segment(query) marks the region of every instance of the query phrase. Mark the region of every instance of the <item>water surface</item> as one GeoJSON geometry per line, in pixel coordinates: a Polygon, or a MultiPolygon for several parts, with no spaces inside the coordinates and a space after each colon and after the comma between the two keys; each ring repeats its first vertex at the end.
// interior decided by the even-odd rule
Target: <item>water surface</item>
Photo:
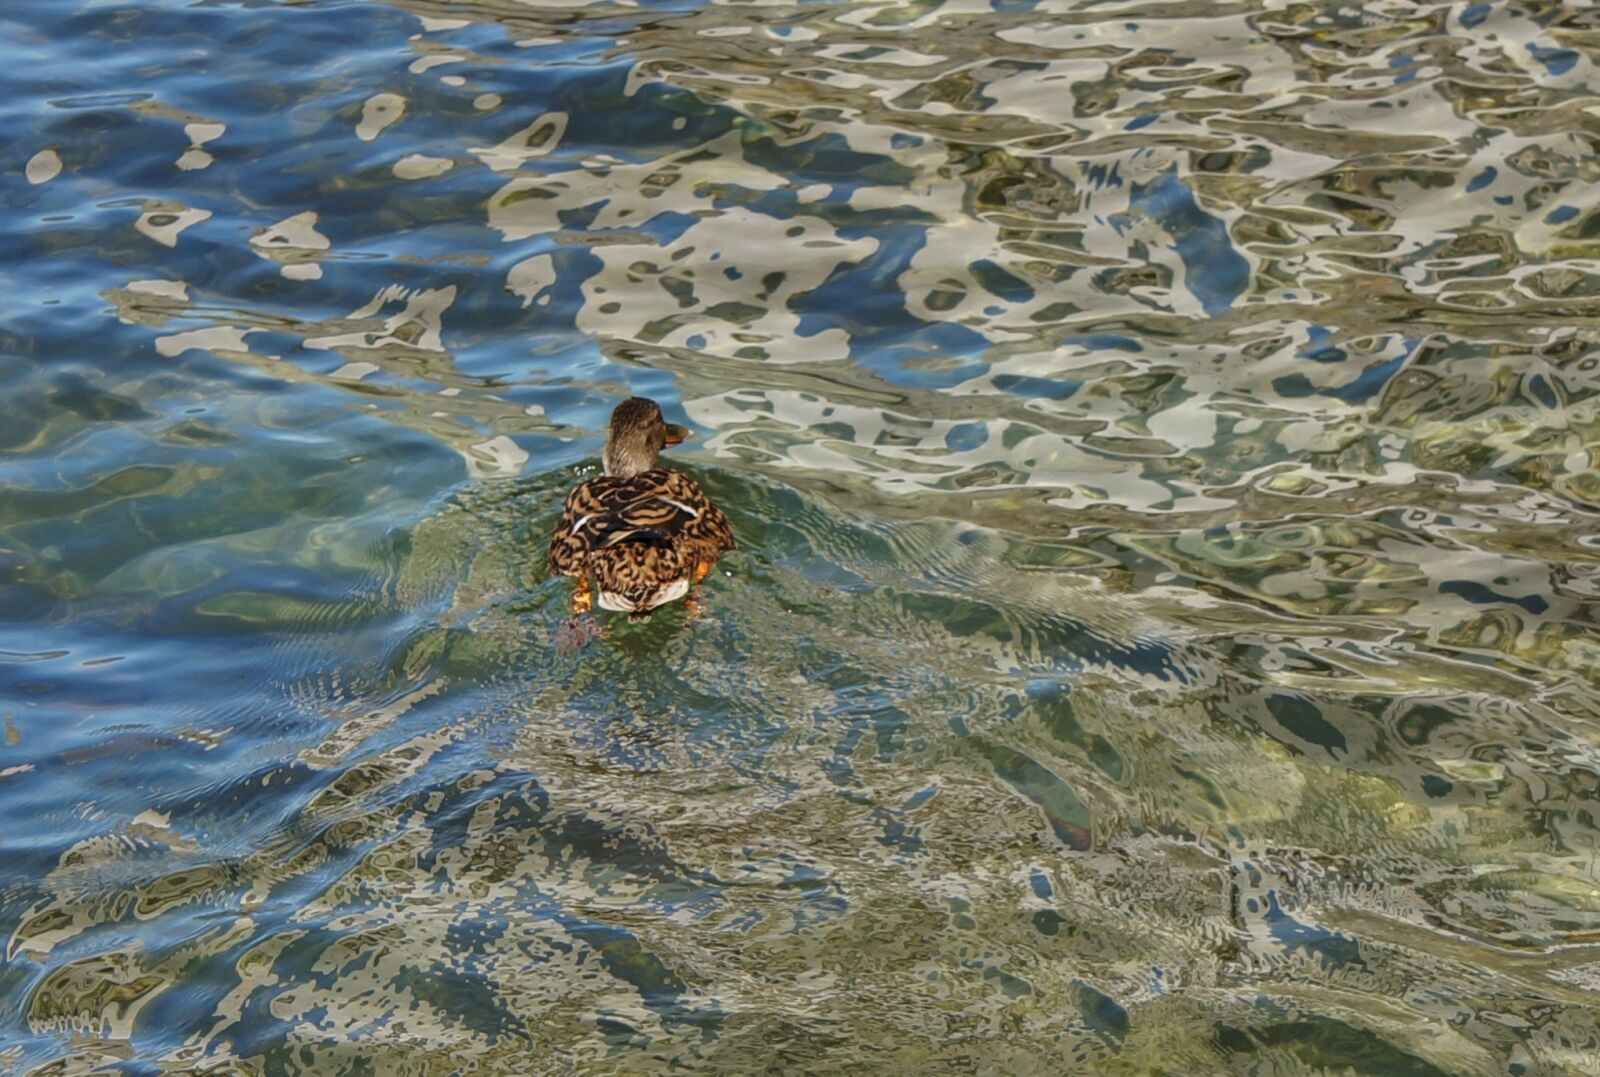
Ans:
{"type": "Polygon", "coordinates": [[[1600,1070],[1599,314],[1597,18],[1583,5],[960,1],[903,3],[25,1],[0,15],[0,287],[0,939],[0,1068],[57,1073],[817,1072],[1579,1074],[1600,1070]],[[722,503],[740,536],[693,624],[675,609],[563,658],[551,647],[569,592],[541,566],[563,491],[595,470],[604,418],[630,392],[655,397],[697,436],[674,455],[722,503]]]}

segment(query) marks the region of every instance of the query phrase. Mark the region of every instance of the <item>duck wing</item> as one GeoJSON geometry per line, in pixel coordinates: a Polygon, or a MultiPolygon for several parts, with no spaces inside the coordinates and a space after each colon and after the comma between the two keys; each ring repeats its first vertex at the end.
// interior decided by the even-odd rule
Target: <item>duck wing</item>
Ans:
{"type": "Polygon", "coordinates": [[[691,513],[692,517],[683,523],[681,531],[696,560],[703,562],[713,562],[722,554],[736,545],[731,527],[725,515],[692,478],[680,472],[668,472],[668,481],[664,483],[663,494],[672,499],[673,503],[691,513]]]}
{"type": "Polygon", "coordinates": [[[591,479],[570,491],[550,545],[549,566],[553,573],[576,576],[589,570],[591,559],[607,551],[628,549],[629,560],[640,560],[646,549],[671,550],[703,545],[708,523],[717,525],[728,534],[728,545],[717,549],[718,554],[733,543],[725,519],[690,477],[662,468],[625,478],[602,476],[591,479]],[[707,520],[707,510],[715,514],[715,521],[707,520]]]}

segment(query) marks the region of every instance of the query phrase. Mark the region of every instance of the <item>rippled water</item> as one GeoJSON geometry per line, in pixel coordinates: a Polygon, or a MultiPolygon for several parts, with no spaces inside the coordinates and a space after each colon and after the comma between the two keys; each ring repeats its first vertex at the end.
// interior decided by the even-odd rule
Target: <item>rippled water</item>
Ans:
{"type": "Polygon", "coordinates": [[[0,1069],[145,1073],[750,1072],[1592,1073],[1600,1071],[1599,323],[1600,17],[1585,4],[925,2],[572,5],[561,0],[31,3],[5,8],[0,454],[0,1069]],[[695,624],[674,610],[562,658],[551,649],[569,589],[543,575],[543,546],[565,488],[595,470],[605,415],[627,393],[651,395],[699,434],[678,456],[724,506],[740,536],[695,624]]]}

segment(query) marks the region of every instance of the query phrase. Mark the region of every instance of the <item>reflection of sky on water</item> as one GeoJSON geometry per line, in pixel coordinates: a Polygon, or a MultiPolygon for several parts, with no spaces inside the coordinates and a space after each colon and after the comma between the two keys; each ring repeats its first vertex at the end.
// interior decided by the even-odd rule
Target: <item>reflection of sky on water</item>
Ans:
{"type": "Polygon", "coordinates": [[[1578,8],[1503,5],[664,4],[579,6],[399,1],[365,5],[34,7],[0,33],[5,105],[0,432],[0,909],[3,1066],[149,1064],[173,1071],[505,1068],[558,1047],[573,1068],[1116,1069],[1343,1068],[1386,1073],[1588,1072],[1596,1067],[1595,504],[1590,16],[1578,8]],[[604,416],[626,392],[651,394],[701,435],[685,459],[730,513],[741,540],[700,624],[618,625],[577,660],[550,651],[563,590],[542,577],[538,554],[562,490],[593,466],[604,416]]]}

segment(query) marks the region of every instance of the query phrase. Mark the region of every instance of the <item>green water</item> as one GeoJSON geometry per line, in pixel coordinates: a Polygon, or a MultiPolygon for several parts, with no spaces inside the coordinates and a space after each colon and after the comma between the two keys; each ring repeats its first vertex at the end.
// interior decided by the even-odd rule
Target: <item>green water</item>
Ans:
{"type": "Polygon", "coordinates": [[[0,1072],[165,1074],[730,1073],[1592,1074],[1600,1071],[1600,545],[1598,19],[1580,4],[1097,3],[1015,0],[904,3],[21,2],[0,12],[0,378],[0,1072]],[[705,586],[705,615],[623,619],[576,657],[556,653],[570,585],[544,576],[544,548],[567,488],[595,472],[605,417],[628,394],[650,395],[696,436],[671,454],[727,511],[740,542],[705,586]]]}

